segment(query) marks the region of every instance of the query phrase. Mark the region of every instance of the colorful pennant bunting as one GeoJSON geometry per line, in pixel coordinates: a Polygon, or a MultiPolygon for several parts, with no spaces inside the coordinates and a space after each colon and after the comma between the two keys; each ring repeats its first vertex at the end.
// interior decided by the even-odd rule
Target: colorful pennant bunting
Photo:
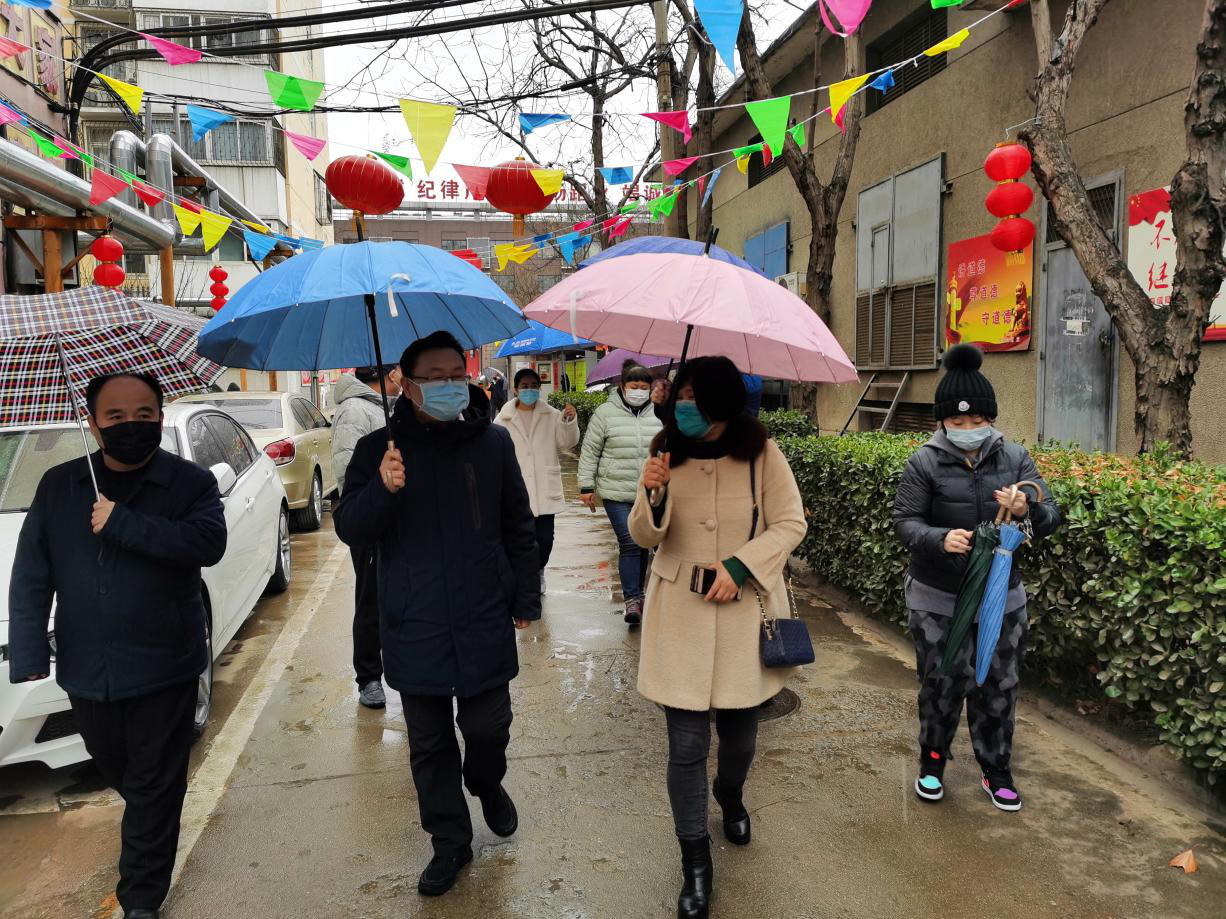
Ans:
{"type": "Polygon", "coordinates": [[[118,95],[125,106],[135,114],[140,113],[144,90],[139,86],[125,82],[103,74],[99,74],[100,78],[118,95]]]}
{"type": "Polygon", "coordinates": [[[848,101],[869,79],[866,74],[833,84],[829,89],[831,118],[835,121],[836,116],[842,112],[848,101]]]}
{"type": "Polygon", "coordinates": [[[53,158],[59,158],[65,155],[65,151],[59,147],[56,143],[40,134],[36,131],[32,129],[27,129],[28,136],[32,139],[42,155],[53,158]]]}
{"type": "Polygon", "coordinates": [[[13,57],[31,50],[29,47],[6,37],[0,37],[0,57],[6,58],[13,57]]]}
{"type": "Polygon", "coordinates": [[[789,135],[797,146],[802,149],[805,147],[806,138],[804,124],[802,123],[796,125],[788,131],[789,135]]]}
{"type": "Polygon", "coordinates": [[[628,184],[633,181],[634,167],[600,167],[599,170],[604,177],[606,184],[611,185],[617,185],[628,184]]]}
{"type": "Polygon", "coordinates": [[[518,117],[521,130],[525,135],[532,133],[536,129],[553,124],[565,122],[570,120],[570,116],[563,114],[534,114],[521,112],[518,117]]]}
{"type": "Polygon", "coordinates": [[[28,7],[33,9],[46,10],[50,10],[52,6],[52,0],[8,0],[11,5],[28,7]]]}
{"type": "Polygon", "coordinates": [[[61,151],[61,157],[63,158],[80,160],[87,165],[92,167],[93,163],[93,157],[78,147],[57,134],[53,134],[52,138],[61,151]]]}
{"type": "Polygon", "coordinates": [[[454,124],[456,112],[456,106],[424,102],[408,99],[400,99],[400,107],[411,136],[424,162],[427,175],[432,171],[440,155],[454,124]]]}
{"type": "Polygon", "coordinates": [[[703,195],[700,207],[706,207],[706,206],[712,195],[715,186],[722,172],[722,166],[714,170],[710,177],[703,195]]]}
{"type": "Polygon", "coordinates": [[[580,234],[572,232],[559,237],[556,242],[563,257],[567,264],[574,264],[574,256],[576,251],[589,245],[592,241],[591,235],[580,236],[580,234]]]}
{"type": "Polygon", "coordinates": [[[297,242],[304,251],[312,251],[322,249],[324,245],[323,241],[317,239],[305,237],[298,237],[297,242]]]}
{"type": "Polygon", "coordinates": [[[622,206],[619,210],[619,214],[623,215],[637,211],[642,205],[642,200],[636,200],[622,206]]]}
{"type": "Polygon", "coordinates": [[[747,103],[745,108],[774,156],[780,155],[785,141],[790,113],[790,96],[784,96],[747,103]]]}
{"type": "Polygon", "coordinates": [[[764,148],[764,141],[736,148],[732,152],[737,159],[746,158],[755,153],[761,152],[764,148]]]}
{"type": "Polygon", "coordinates": [[[128,183],[121,179],[110,175],[101,169],[94,169],[91,178],[91,192],[89,202],[92,207],[105,202],[128,187],[128,183]]]}
{"type": "Polygon", "coordinates": [[[744,0],[695,0],[694,9],[709,37],[725,64],[732,73],[736,74],[736,42],[744,12],[744,0]]]}
{"type": "Polygon", "coordinates": [[[199,216],[205,251],[211,251],[219,242],[232,223],[232,218],[206,210],[203,210],[199,216]]]}
{"type": "Polygon", "coordinates": [[[27,120],[25,116],[16,110],[6,105],[0,103],[0,125],[14,123],[23,125],[27,124],[27,120]]]}
{"type": "Polygon", "coordinates": [[[937,9],[960,6],[965,0],[931,0],[931,9],[937,9]]]}
{"type": "MultiPolygon", "coordinates": [[[[201,213],[194,211],[173,202],[172,207],[184,237],[191,236],[200,225],[201,221],[201,213]]],[[[99,171],[97,169],[94,174],[97,175],[99,171]]]]}
{"type": "Polygon", "coordinates": [[[579,232],[583,231],[593,226],[596,221],[593,219],[589,219],[580,222],[573,225],[572,230],[579,232]]]}
{"type": "Polygon", "coordinates": [[[240,221],[247,226],[260,233],[265,234],[271,233],[271,230],[266,226],[257,222],[249,221],[244,219],[240,221]]]}
{"type": "Polygon", "coordinates": [[[847,38],[854,34],[864,19],[871,5],[872,0],[819,0],[819,11],[828,30],[840,37],[847,38]],[[834,26],[827,11],[827,5],[837,18],[842,27],[847,31],[842,31],[834,26]]]}
{"type": "Polygon", "coordinates": [[[533,237],[533,243],[538,251],[543,249],[548,244],[552,237],[551,233],[546,233],[544,234],[540,234],[533,237]]]}
{"type": "Polygon", "coordinates": [[[323,139],[291,131],[285,129],[284,134],[296,149],[309,160],[313,161],[328,143],[323,139]]]}
{"type": "Polygon", "coordinates": [[[456,171],[475,200],[482,201],[485,197],[491,171],[490,167],[481,167],[466,165],[452,164],[452,168],[456,171]]]}
{"type": "Polygon", "coordinates": [[[544,195],[556,195],[561,189],[565,173],[560,169],[535,169],[530,172],[544,195]]]}
{"type": "Polygon", "coordinates": [[[736,162],[736,166],[739,172],[746,176],[750,159],[750,155],[737,156],[736,162]]]}
{"type": "Polygon", "coordinates": [[[632,223],[633,218],[626,217],[621,219],[618,224],[608,231],[609,240],[615,239],[625,234],[632,223]]]}
{"type": "Polygon", "coordinates": [[[275,104],[283,108],[307,112],[313,109],[324,89],[324,83],[285,74],[267,69],[264,74],[270,96],[275,104]]]}
{"type": "Polygon", "coordinates": [[[666,125],[681,133],[685,142],[689,143],[692,137],[692,129],[687,111],[674,111],[670,112],[654,112],[644,113],[642,116],[666,125]]]}
{"type": "Polygon", "coordinates": [[[691,156],[663,162],[663,170],[670,176],[678,176],[683,173],[701,157],[698,156],[691,156]]]}
{"type": "Polygon", "coordinates": [[[208,132],[227,122],[234,120],[234,116],[229,114],[213,110],[192,104],[188,104],[186,108],[191,127],[194,141],[198,142],[202,140],[208,132]]]}
{"type": "Polygon", "coordinates": [[[372,151],[379,157],[408,178],[412,180],[413,176],[410,158],[404,156],[376,151],[372,151]]]}
{"type": "Polygon", "coordinates": [[[132,183],[132,188],[137,195],[148,207],[153,207],[161,202],[166,198],[166,194],[158,189],[139,181],[132,183]]]}
{"type": "Polygon", "coordinates": [[[663,216],[667,216],[671,214],[681,192],[680,190],[668,195],[659,197],[649,202],[652,221],[659,219],[663,216]]]}
{"type": "Polygon", "coordinates": [[[276,240],[269,236],[254,232],[245,228],[242,233],[251,258],[257,261],[262,261],[275,248],[276,240]]]}
{"type": "Polygon", "coordinates": [[[202,213],[203,208],[198,204],[190,199],[186,198],[179,198],[178,201],[179,205],[184,209],[194,214],[198,214],[202,213]]]}
{"type": "Polygon", "coordinates": [[[969,29],[965,28],[939,43],[927,49],[923,52],[925,56],[935,57],[958,48],[969,38],[970,34],[969,29]]]}
{"type": "Polygon", "coordinates": [[[495,245],[494,253],[497,261],[497,267],[499,271],[503,271],[508,263],[522,264],[535,255],[539,250],[534,246],[526,246],[515,243],[500,243],[495,245]]]}
{"type": "Polygon", "coordinates": [[[869,84],[871,88],[875,89],[881,92],[887,92],[895,86],[895,80],[893,70],[884,72],[878,76],[869,84]]]}
{"type": "Polygon", "coordinates": [[[138,33],[172,66],[198,62],[202,56],[202,51],[160,37],[144,33],[138,33]]]}
{"type": "Polygon", "coordinates": [[[139,177],[135,174],[119,168],[117,167],[113,167],[118,175],[130,184],[140,181],[139,177]]]}

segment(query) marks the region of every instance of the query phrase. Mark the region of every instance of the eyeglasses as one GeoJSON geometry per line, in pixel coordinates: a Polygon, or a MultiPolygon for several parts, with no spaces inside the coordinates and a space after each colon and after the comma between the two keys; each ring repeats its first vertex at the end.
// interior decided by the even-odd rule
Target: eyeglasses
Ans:
{"type": "Polygon", "coordinates": [[[450,377],[421,377],[413,376],[409,378],[418,384],[437,383],[448,383],[455,384],[468,383],[468,376],[450,377]]]}

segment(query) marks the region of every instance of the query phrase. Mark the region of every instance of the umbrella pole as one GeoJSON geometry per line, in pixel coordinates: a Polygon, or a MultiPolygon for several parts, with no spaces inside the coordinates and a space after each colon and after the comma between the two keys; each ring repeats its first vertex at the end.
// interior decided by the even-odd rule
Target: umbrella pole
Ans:
{"type": "MultiPolygon", "coordinates": [[[[390,427],[390,409],[386,391],[382,384],[384,371],[384,365],[381,350],[381,346],[375,309],[375,293],[368,293],[363,296],[372,338],[375,360],[381,376],[380,395],[388,441],[388,450],[395,449],[390,427]]],[[[357,239],[360,243],[365,240],[363,213],[355,211],[353,220],[357,239]]]]}
{"type": "Polygon", "coordinates": [[[708,237],[704,249],[704,256],[709,256],[710,249],[718,237],[719,229],[713,226],[712,226],[709,231],[708,237]]]}
{"type": "Polygon", "coordinates": [[[96,474],[91,457],[91,452],[87,433],[79,411],[78,395],[70,376],[60,333],[55,333],[55,339],[56,347],[60,365],[69,394],[72,413],[76,421],[82,438],[86,459],[97,500],[101,497],[96,474]]]}

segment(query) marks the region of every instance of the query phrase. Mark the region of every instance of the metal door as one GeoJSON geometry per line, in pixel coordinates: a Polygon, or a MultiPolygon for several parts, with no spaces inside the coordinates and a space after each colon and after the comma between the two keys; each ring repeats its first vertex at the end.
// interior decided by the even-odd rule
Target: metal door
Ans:
{"type": "MultiPolygon", "coordinates": [[[[1113,323],[1083,272],[1073,252],[1055,232],[1050,212],[1044,224],[1044,264],[1042,309],[1041,384],[1039,391],[1038,432],[1040,439],[1077,444],[1088,450],[1111,450],[1114,445],[1114,422],[1116,337],[1113,323]]],[[[1090,198],[1103,224],[1116,237],[1118,183],[1113,180],[1090,188],[1090,198]]]]}

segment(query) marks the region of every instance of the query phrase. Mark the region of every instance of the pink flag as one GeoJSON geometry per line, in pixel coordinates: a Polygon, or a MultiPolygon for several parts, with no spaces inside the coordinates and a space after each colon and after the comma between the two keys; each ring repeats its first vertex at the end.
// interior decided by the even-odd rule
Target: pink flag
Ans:
{"type": "Polygon", "coordinates": [[[94,169],[92,175],[92,182],[89,202],[90,206],[96,206],[108,200],[129,187],[129,183],[123,179],[112,176],[100,169],[94,169]]]}
{"type": "Polygon", "coordinates": [[[845,107],[839,111],[835,118],[835,122],[839,127],[842,133],[846,135],[846,127],[844,122],[844,118],[846,110],[846,107],[845,107]]]}
{"type": "Polygon", "coordinates": [[[573,231],[583,231],[594,225],[595,221],[590,219],[575,224],[572,228],[573,231]]]}
{"type": "Polygon", "coordinates": [[[0,104],[0,125],[15,123],[20,123],[24,120],[20,114],[6,105],[0,104]]]}
{"type": "Polygon", "coordinates": [[[841,37],[847,38],[856,31],[868,13],[872,0],[819,0],[819,10],[826,27],[833,33],[841,37]],[[827,11],[827,6],[836,16],[844,31],[835,28],[827,11]]]}
{"type": "Polygon", "coordinates": [[[54,143],[61,148],[61,152],[58,158],[71,159],[80,159],[79,155],[75,152],[75,147],[59,135],[53,134],[54,143]]]}
{"type": "Polygon", "coordinates": [[[193,201],[184,197],[179,197],[177,200],[177,204],[182,208],[193,213],[198,214],[202,213],[202,206],[193,201]]]}
{"type": "Polygon", "coordinates": [[[144,33],[139,34],[172,66],[198,62],[202,56],[201,51],[160,37],[144,33]]]}
{"type": "Polygon", "coordinates": [[[666,173],[670,176],[679,176],[698,160],[699,156],[691,156],[663,162],[663,167],[666,173]]]}
{"type": "Polygon", "coordinates": [[[0,37],[0,57],[13,57],[29,50],[29,47],[6,37],[0,37]]]}
{"type": "Polygon", "coordinates": [[[327,142],[322,139],[286,130],[285,134],[297,150],[309,160],[313,160],[322,150],[327,142]]]}
{"type": "Polygon", "coordinates": [[[670,112],[657,112],[643,113],[644,116],[673,128],[681,133],[686,143],[692,139],[692,130],[687,111],[672,111],[670,112]]]}
{"type": "Polygon", "coordinates": [[[614,239],[625,234],[632,223],[632,217],[625,217],[620,223],[608,231],[608,235],[610,239],[614,239]]]}
{"type": "Polygon", "coordinates": [[[491,171],[490,167],[481,167],[465,165],[453,164],[453,168],[463,181],[474,198],[479,201],[484,199],[491,171]]]}
{"type": "Polygon", "coordinates": [[[707,181],[707,176],[704,175],[698,178],[698,186],[700,197],[703,197],[705,200],[705,189],[707,181]]]}
{"type": "Polygon", "coordinates": [[[620,221],[621,217],[612,217],[603,221],[601,225],[602,231],[608,232],[620,221]]]}

